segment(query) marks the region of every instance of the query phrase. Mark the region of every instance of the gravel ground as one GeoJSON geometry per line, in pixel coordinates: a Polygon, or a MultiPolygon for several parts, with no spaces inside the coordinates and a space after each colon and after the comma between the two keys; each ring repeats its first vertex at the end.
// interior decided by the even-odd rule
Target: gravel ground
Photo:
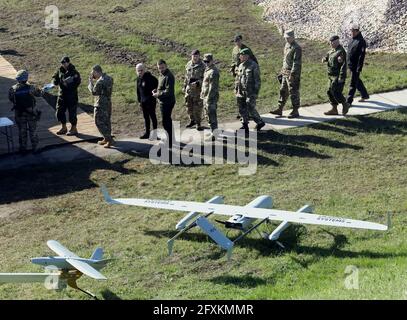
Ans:
{"type": "Polygon", "coordinates": [[[290,0],[260,0],[255,2],[264,7],[264,18],[269,21],[276,24],[280,30],[294,29],[299,37],[309,38],[317,40],[325,40],[334,34],[338,34],[346,45],[350,39],[349,30],[349,25],[353,23],[359,23],[363,34],[368,43],[369,49],[407,53],[407,1],[403,0],[290,0]]]}

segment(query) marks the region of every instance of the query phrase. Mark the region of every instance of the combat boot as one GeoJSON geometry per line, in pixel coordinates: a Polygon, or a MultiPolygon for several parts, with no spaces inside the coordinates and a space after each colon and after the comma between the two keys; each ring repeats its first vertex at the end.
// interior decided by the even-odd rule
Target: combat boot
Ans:
{"type": "Polygon", "coordinates": [[[189,121],[191,122],[185,127],[187,128],[191,128],[196,125],[196,122],[193,120],[189,121]]]}
{"type": "Polygon", "coordinates": [[[78,133],[76,125],[72,125],[72,126],[68,133],[67,132],[67,136],[74,136],[78,135],[78,133]]]}
{"type": "Polygon", "coordinates": [[[332,106],[331,110],[330,110],[326,112],[323,113],[326,115],[338,115],[337,105],[332,105],[332,106]]]}
{"type": "Polygon", "coordinates": [[[274,110],[271,110],[270,113],[275,115],[282,116],[283,114],[283,108],[280,107],[274,110]]]}
{"type": "Polygon", "coordinates": [[[68,132],[66,124],[62,124],[62,126],[60,130],[55,133],[58,135],[63,135],[67,133],[68,132]]]}
{"type": "Polygon", "coordinates": [[[103,140],[99,141],[98,140],[98,145],[105,145],[108,141],[104,138],[103,140]]]}
{"type": "Polygon", "coordinates": [[[288,116],[289,119],[298,118],[300,117],[298,110],[299,109],[293,109],[292,111],[288,116]]]}
{"type": "Polygon", "coordinates": [[[242,127],[239,128],[239,130],[245,130],[246,135],[249,131],[249,128],[247,123],[243,123],[242,127]]]}
{"type": "Polygon", "coordinates": [[[113,138],[110,138],[104,146],[104,148],[110,148],[114,145],[114,141],[113,138]]]}
{"type": "Polygon", "coordinates": [[[145,132],[141,137],[140,135],[140,139],[149,139],[150,135],[150,133],[149,132],[145,132]]]}
{"type": "Polygon", "coordinates": [[[266,124],[264,122],[260,122],[262,123],[257,124],[255,128],[256,128],[257,131],[260,131],[266,124]]]}
{"type": "Polygon", "coordinates": [[[342,114],[345,115],[347,114],[351,106],[349,103],[345,102],[343,104],[343,109],[342,114]]]}
{"type": "Polygon", "coordinates": [[[196,126],[196,129],[199,131],[203,131],[205,128],[202,126],[201,125],[199,122],[196,126]]]}

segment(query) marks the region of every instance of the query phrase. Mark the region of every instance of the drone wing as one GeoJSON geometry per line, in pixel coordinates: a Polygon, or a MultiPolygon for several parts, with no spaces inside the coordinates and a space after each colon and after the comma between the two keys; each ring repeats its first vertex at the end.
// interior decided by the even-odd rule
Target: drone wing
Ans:
{"type": "Polygon", "coordinates": [[[49,248],[60,256],[62,257],[69,258],[79,258],[78,256],[66,248],[58,242],[54,240],[50,240],[46,242],[49,248]]]}
{"type": "Polygon", "coordinates": [[[102,188],[103,193],[106,201],[111,204],[120,204],[160,209],[191,212],[210,213],[229,216],[242,215],[249,218],[260,219],[267,219],[278,221],[286,221],[294,223],[330,226],[361,229],[380,230],[386,230],[389,228],[385,225],[366,221],[347,219],[343,218],[313,214],[287,211],[281,210],[245,207],[220,204],[185,201],[156,200],[148,199],[131,198],[117,199],[112,199],[105,188],[102,188]]]}
{"type": "Polygon", "coordinates": [[[75,268],[84,274],[94,279],[99,280],[106,280],[108,279],[104,276],[98,271],[88,264],[82,261],[70,258],[68,258],[65,260],[75,268]]]}
{"type": "Polygon", "coordinates": [[[37,283],[35,282],[43,283],[51,277],[58,277],[61,275],[58,273],[0,273],[0,284],[3,283],[37,283]]]}

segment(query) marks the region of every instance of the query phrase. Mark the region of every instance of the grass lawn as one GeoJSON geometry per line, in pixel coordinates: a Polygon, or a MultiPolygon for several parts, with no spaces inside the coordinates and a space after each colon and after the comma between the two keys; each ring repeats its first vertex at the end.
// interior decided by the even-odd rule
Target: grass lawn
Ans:
{"type": "MultiPolygon", "coordinates": [[[[403,109],[369,116],[349,118],[302,128],[259,134],[257,174],[250,176],[238,176],[238,165],[155,166],[144,158],[124,154],[119,157],[0,172],[0,272],[41,272],[40,268],[28,262],[31,257],[53,254],[46,246],[46,240],[55,239],[80,256],[89,257],[96,246],[103,246],[107,257],[117,258],[102,271],[109,279],[105,282],[93,281],[85,277],[79,280],[79,286],[107,299],[307,299],[407,299],[407,245],[406,240],[407,186],[407,112],[403,109]],[[386,212],[392,211],[393,226],[389,232],[379,232],[307,226],[291,226],[281,239],[286,246],[285,250],[252,234],[236,246],[231,263],[226,262],[225,253],[212,243],[198,230],[194,229],[175,243],[173,257],[167,257],[166,240],[174,234],[175,223],[184,215],[175,212],[120,206],[109,206],[104,202],[99,187],[105,183],[113,196],[205,201],[216,195],[224,195],[227,204],[243,205],[263,194],[272,195],[275,208],[296,210],[306,204],[312,204],[318,213],[386,223],[386,212]],[[345,288],[346,270],[350,265],[358,268],[359,290],[350,290],[345,288]]],[[[43,29],[43,13],[46,1],[0,1],[0,34],[1,50],[16,50],[4,56],[18,68],[29,68],[36,83],[45,83],[49,80],[62,55],[69,54],[86,80],[89,68],[96,63],[102,64],[115,81],[113,122],[116,134],[133,134],[143,126],[140,114],[136,113],[133,64],[140,59],[152,68],[157,58],[165,58],[177,76],[178,103],[175,112],[175,120],[187,120],[180,92],[184,67],[191,49],[198,48],[205,52],[212,51],[220,61],[222,94],[219,106],[221,120],[232,119],[236,112],[232,92],[233,80],[227,72],[232,48],[230,40],[236,32],[241,32],[260,61],[263,82],[259,105],[260,111],[266,111],[277,102],[278,87],[275,77],[282,63],[283,41],[273,26],[261,21],[261,9],[246,1],[206,0],[164,1],[160,0],[138,1],[123,0],[119,3],[128,10],[123,13],[108,13],[113,7],[110,1],[101,0],[96,2],[55,1],[61,12],[61,31],[52,33],[43,29]]],[[[407,55],[369,53],[363,76],[371,93],[404,87],[407,82],[407,55]]],[[[325,101],[326,74],[320,59],[328,49],[327,45],[300,39],[305,51],[301,99],[305,105],[325,101]]],[[[84,295],[69,289],[60,293],[46,290],[39,284],[0,285],[0,299],[88,299],[84,295]]],[[[79,92],[83,104],[92,103],[84,84],[79,92]]],[[[277,224],[262,226],[266,232],[277,224]]]]}
{"type": "MultiPolygon", "coordinates": [[[[48,239],[56,239],[81,256],[89,257],[95,246],[103,246],[108,256],[118,258],[102,271],[110,279],[106,282],[95,282],[83,277],[79,284],[106,298],[139,299],[168,298],[208,298],[299,299],[308,298],[405,299],[407,256],[406,230],[405,226],[407,207],[406,172],[407,113],[403,110],[344,120],[276,133],[259,134],[259,164],[256,176],[239,177],[237,165],[196,166],[192,167],[153,165],[147,160],[128,156],[103,160],[92,160],[58,167],[36,168],[1,173],[0,199],[2,216],[0,220],[0,271],[39,271],[39,267],[29,264],[29,257],[50,254],[45,244],[48,239]],[[293,226],[281,238],[287,249],[282,251],[277,245],[261,239],[255,234],[250,235],[235,248],[232,261],[227,263],[225,253],[213,244],[199,230],[193,230],[176,242],[173,258],[166,255],[166,240],[173,235],[176,222],[182,217],[181,213],[104,204],[99,184],[106,184],[113,196],[154,198],[205,201],[215,195],[225,195],[226,203],[243,205],[259,195],[266,194],[273,196],[276,208],[295,210],[308,203],[314,206],[317,213],[334,215],[385,223],[387,211],[393,211],[393,228],[387,232],[379,232],[306,226],[293,226]],[[348,266],[356,266],[359,271],[359,290],[345,289],[345,271],[348,266]]],[[[2,285],[0,289],[0,298],[86,298],[71,290],[57,293],[44,290],[40,285],[2,285]]],[[[264,232],[273,227],[265,225],[264,232]]]]}

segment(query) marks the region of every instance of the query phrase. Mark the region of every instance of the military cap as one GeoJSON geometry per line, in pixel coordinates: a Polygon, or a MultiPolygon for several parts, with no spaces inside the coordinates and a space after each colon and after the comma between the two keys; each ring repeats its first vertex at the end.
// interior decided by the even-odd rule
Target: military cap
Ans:
{"type": "Polygon", "coordinates": [[[15,79],[20,82],[25,81],[29,80],[28,79],[29,73],[25,70],[19,70],[16,75],[16,78],[15,79]]]}
{"type": "Polygon", "coordinates": [[[232,41],[233,42],[241,41],[243,39],[242,35],[238,34],[236,35],[235,35],[232,41]]]}
{"type": "Polygon", "coordinates": [[[287,30],[286,32],[285,30],[284,37],[285,38],[290,38],[290,37],[294,38],[295,36],[294,30],[287,30]]]}
{"type": "Polygon", "coordinates": [[[240,50],[239,53],[243,55],[250,55],[250,49],[248,48],[244,48],[240,50]]]}
{"type": "Polygon", "coordinates": [[[329,41],[332,42],[338,40],[339,40],[339,36],[337,35],[332,35],[334,36],[330,37],[329,41]]]}
{"type": "Polygon", "coordinates": [[[213,60],[213,55],[210,53],[208,53],[204,55],[204,59],[203,60],[204,62],[208,62],[213,60]]]}
{"type": "Polygon", "coordinates": [[[351,30],[359,30],[360,27],[358,23],[353,23],[351,26],[351,30]]]}
{"type": "Polygon", "coordinates": [[[192,49],[191,55],[200,55],[200,51],[196,49],[194,49],[193,51],[192,49]]]}
{"type": "Polygon", "coordinates": [[[64,56],[60,61],[60,63],[69,63],[70,62],[70,58],[68,56],[64,56]]]}

